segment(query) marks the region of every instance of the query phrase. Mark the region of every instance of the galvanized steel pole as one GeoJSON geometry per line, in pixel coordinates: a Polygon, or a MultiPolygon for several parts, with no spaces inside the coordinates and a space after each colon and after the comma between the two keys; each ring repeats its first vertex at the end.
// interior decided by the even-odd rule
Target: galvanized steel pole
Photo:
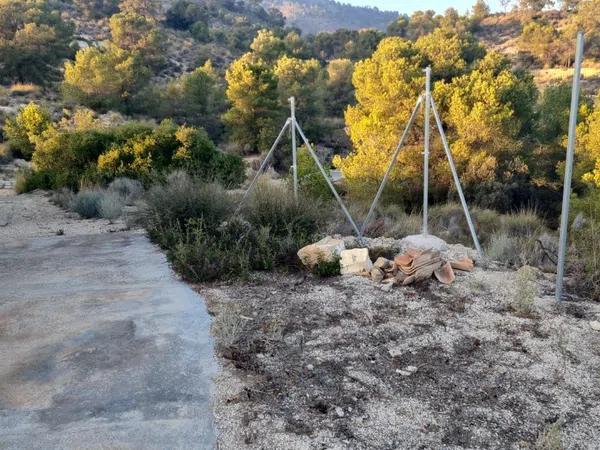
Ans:
{"type": "Polygon", "coordinates": [[[573,168],[576,139],[576,131],[579,103],[580,89],[581,67],[583,58],[584,42],[584,33],[580,31],[577,36],[575,67],[572,88],[568,141],[565,170],[563,193],[563,202],[561,218],[559,246],[559,256],[557,268],[556,291],[556,299],[558,302],[562,301],[563,286],[566,260],[569,218],[570,200],[573,168]]]}
{"type": "Polygon", "coordinates": [[[430,145],[430,124],[431,88],[431,67],[425,68],[426,80],[425,104],[424,133],[424,167],[423,202],[423,219],[422,232],[424,235],[428,235],[428,212],[429,178],[429,167],[430,145]]]}
{"type": "Polygon", "coordinates": [[[292,149],[292,160],[293,182],[293,189],[295,201],[298,202],[298,178],[297,155],[296,130],[295,123],[296,125],[295,106],[295,97],[290,97],[289,101],[290,101],[291,114],[290,118],[292,123],[291,131],[292,149]]]}

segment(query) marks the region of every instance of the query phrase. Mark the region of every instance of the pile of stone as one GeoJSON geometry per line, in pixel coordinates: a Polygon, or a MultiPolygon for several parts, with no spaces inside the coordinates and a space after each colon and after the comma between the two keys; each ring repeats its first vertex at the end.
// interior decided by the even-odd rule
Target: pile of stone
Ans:
{"type": "MultiPolygon", "coordinates": [[[[445,284],[451,284],[455,279],[455,270],[471,272],[474,268],[473,259],[466,255],[457,255],[449,252],[446,244],[434,245],[437,248],[426,248],[422,245],[407,248],[403,251],[393,252],[398,254],[392,259],[380,257],[373,263],[370,257],[368,248],[361,248],[347,249],[343,239],[339,238],[328,237],[320,241],[303,248],[297,253],[302,262],[309,270],[313,270],[318,263],[339,260],[341,275],[348,275],[354,274],[368,276],[374,281],[407,286],[433,277],[445,284]]],[[[410,244],[416,242],[413,238],[406,241],[410,244]]],[[[417,240],[417,244],[423,244],[422,240],[417,240]]],[[[426,241],[431,243],[431,238],[426,241]]],[[[434,240],[435,244],[439,242],[434,240]]]]}

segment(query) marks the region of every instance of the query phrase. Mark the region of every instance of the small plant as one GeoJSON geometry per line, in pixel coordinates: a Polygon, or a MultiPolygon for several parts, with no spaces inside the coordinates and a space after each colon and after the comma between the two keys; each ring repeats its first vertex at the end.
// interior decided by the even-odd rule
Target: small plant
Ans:
{"type": "Polygon", "coordinates": [[[82,190],[75,195],[71,203],[71,209],[79,214],[82,218],[96,218],[100,216],[100,203],[103,197],[103,193],[97,189],[93,189],[91,190],[82,190]]]}
{"type": "Polygon", "coordinates": [[[336,256],[331,260],[329,261],[319,257],[317,263],[314,267],[312,271],[317,276],[324,278],[332,277],[340,275],[340,257],[336,256]]]}
{"type": "Polygon", "coordinates": [[[113,180],[108,186],[108,191],[113,192],[121,196],[126,205],[132,205],[137,200],[143,196],[144,190],[142,183],[140,181],[124,177],[120,177],[113,180]]]}
{"type": "Polygon", "coordinates": [[[561,418],[555,422],[546,426],[542,433],[538,437],[536,444],[536,450],[561,450],[564,448],[563,446],[561,434],[562,422],[561,418]]]}
{"type": "Polygon", "coordinates": [[[66,188],[60,188],[59,190],[54,192],[52,196],[52,201],[59,206],[66,209],[70,208],[73,201],[74,193],[70,189],[66,188]]]}
{"type": "Polygon", "coordinates": [[[117,192],[106,191],[103,192],[98,204],[98,213],[99,217],[106,219],[112,222],[117,219],[122,215],[124,204],[124,198],[117,192]]]}
{"type": "Polygon", "coordinates": [[[525,316],[531,316],[535,311],[535,299],[538,295],[537,278],[537,273],[536,269],[530,266],[523,266],[516,272],[516,281],[515,292],[512,304],[513,309],[519,314],[525,316]]]}

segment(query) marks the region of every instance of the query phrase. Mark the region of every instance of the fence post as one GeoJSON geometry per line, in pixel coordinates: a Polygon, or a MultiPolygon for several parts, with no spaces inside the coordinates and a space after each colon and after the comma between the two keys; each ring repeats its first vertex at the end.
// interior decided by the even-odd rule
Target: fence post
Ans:
{"type": "Polygon", "coordinates": [[[561,219],[559,245],[559,255],[557,269],[556,289],[555,293],[557,302],[562,302],[562,297],[564,278],[566,259],[571,188],[573,167],[576,138],[576,130],[579,104],[580,86],[581,68],[583,56],[584,38],[583,32],[579,30],[577,38],[575,68],[572,87],[571,106],[570,112],[568,142],[566,160],[563,193],[563,201],[561,219]]]}
{"type": "Polygon", "coordinates": [[[429,172],[430,142],[430,119],[431,111],[430,113],[431,101],[431,67],[425,68],[426,80],[425,104],[424,133],[424,176],[423,199],[423,216],[422,233],[427,236],[428,233],[428,218],[429,172]]]}
{"type": "Polygon", "coordinates": [[[298,178],[297,155],[296,130],[295,100],[295,97],[291,96],[289,100],[290,102],[291,114],[290,118],[292,123],[291,129],[292,151],[292,160],[293,182],[293,187],[294,197],[297,204],[298,200],[298,178]]]}

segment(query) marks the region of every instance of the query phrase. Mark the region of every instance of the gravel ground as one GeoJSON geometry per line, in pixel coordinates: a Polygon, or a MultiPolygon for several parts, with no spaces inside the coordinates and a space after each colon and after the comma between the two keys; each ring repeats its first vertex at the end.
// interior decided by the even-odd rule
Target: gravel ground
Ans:
{"type": "Polygon", "coordinates": [[[78,214],[66,211],[51,202],[51,193],[44,191],[35,191],[30,193],[18,195],[14,191],[11,183],[14,171],[12,166],[2,166],[0,170],[0,180],[5,180],[6,184],[0,184],[0,242],[7,242],[11,240],[56,235],[82,235],[121,231],[126,229],[125,223],[120,219],[111,224],[108,220],[98,219],[82,220],[78,214]]]}
{"type": "Polygon", "coordinates": [[[532,313],[515,310],[515,271],[476,269],[474,273],[460,275],[452,286],[443,286],[433,281],[414,287],[386,289],[363,277],[339,277],[326,280],[300,275],[256,274],[246,282],[196,286],[216,318],[213,327],[222,371],[217,379],[216,414],[221,449],[301,449],[498,448],[598,449],[600,440],[600,332],[593,330],[590,322],[600,319],[600,304],[589,302],[567,302],[557,308],[552,296],[552,277],[539,273],[537,284],[539,292],[532,313]]]}

